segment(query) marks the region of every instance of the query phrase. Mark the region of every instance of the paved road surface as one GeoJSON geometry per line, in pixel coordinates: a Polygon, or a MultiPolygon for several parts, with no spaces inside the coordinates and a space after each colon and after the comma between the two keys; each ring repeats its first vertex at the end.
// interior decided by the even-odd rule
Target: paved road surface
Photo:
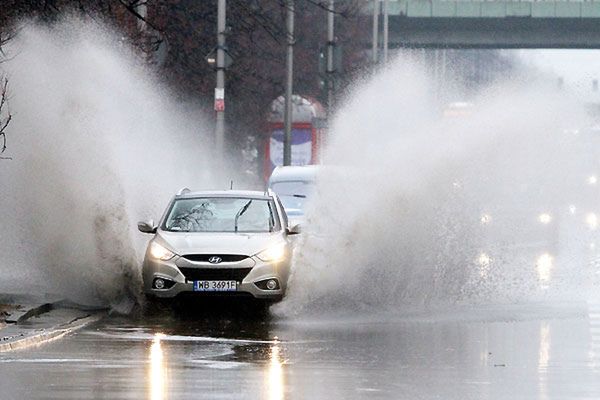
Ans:
{"type": "Polygon", "coordinates": [[[451,313],[424,314],[384,322],[336,321],[294,321],[265,317],[256,321],[240,316],[219,317],[169,313],[142,317],[109,317],[69,336],[40,347],[0,355],[0,398],[5,399],[374,399],[600,399],[600,306],[582,303],[550,308],[537,305],[472,309],[451,313]]]}

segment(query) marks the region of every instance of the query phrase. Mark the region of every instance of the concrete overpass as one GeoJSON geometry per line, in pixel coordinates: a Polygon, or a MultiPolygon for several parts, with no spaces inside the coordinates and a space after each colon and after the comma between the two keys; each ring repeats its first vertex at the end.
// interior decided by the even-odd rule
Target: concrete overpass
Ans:
{"type": "MultiPolygon", "coordinates": [[[[390,0],[388,8],[389,18],[389,47],[438,48],[600,48],[600,1],[530,1],[416,0],[390,0]]],[[[372,0],[365,5],[363,12],[372,15],[373,9],[372,0]]]]}

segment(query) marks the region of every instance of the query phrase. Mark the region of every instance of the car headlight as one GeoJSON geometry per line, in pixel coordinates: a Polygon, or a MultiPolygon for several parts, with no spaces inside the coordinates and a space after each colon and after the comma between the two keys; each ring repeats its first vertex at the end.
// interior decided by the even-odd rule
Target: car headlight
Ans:
{"type": "Polygon", "coordinates": [[[152,257],[161,260],[166,261],[172,259],[175,255],[175,254],[159,244],[155,242],[150,243],[150,253],[152,257]]]}
{"type": "Polygon", "coordinates": [[[279,243],[281,244],[274,245],[264,250],[256,255],[260,260],[270,262],[275,262],[282,261],[286,256],[286,243],[279,243]]]}

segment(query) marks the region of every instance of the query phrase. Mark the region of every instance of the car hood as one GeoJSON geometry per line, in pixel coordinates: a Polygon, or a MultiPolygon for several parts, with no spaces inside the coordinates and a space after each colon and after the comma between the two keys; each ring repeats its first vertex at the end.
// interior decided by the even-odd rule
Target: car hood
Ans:
{"type": "Polygon", "coordinates": [[[155,240],[169,249],[179,255],[192,254],[238,254],[251,256],[282,240],[282,235],[280,232],[270,233],[201,233],[176,232],[176,233],[160,231],[157,235],[155,240]]]}

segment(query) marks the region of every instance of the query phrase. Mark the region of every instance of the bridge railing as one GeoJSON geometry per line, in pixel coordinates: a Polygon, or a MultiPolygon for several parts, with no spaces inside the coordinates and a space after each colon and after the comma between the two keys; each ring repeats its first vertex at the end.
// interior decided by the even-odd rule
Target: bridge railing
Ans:
{"type": "MultiPolygon", "coordinates": [[[[389,16],[402,16],[418,18],[499,18],[513,17],[546,18],[600,18],[600,1],[542,1],[528,0],[522,1],[468,0],[390,0],[388,4],[389,16]]],[[[373,8],[373,2],[367,2],[363,10],[364,14],[372,14],[373,8]]]]}

